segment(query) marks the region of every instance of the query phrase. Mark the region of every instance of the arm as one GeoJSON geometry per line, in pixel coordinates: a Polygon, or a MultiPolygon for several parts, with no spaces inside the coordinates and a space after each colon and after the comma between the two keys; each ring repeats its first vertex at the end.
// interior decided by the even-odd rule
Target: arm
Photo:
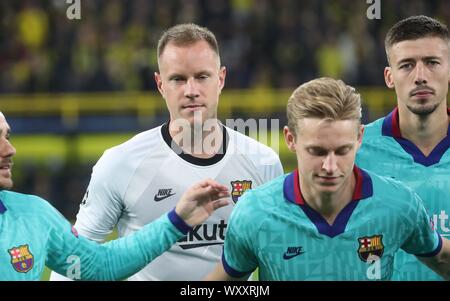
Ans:
{"type": "Polygon", "coordinates": [[[415,210],[416,214],[415,218],[408,219],[411,222],[406,229],[412,229],[411,233],[408,238],[403,244],[402,249],[408,253],[413,254],[423,263],[435,272],[446,279],[450,281],[450,250],[449,241],[441,237],[434,228],[427,213],[422,201],[418,195],[414,193],[410,203],[409,204],[417,206],[415,210]]]}
{"type": "Polygon", "coordinates": [[[189,231],[193,226],[201,223],[209,217],[213,211],[228,204],[228,201],[221,199],[229,195],[226,186],[222,186],[211,180],[206,180],[192,187],[184,194],[174,210],[151,223],[132,235],[101,245],[70,233],[70,225],[58,214],[51,214],[51,225],[54,229],[49,240],[47,265],[59,273],[64,274],[75,268],[72,261],[67,262],[69,258],[78,258],[78,273],[79,279],[92,280],[116,280],[125,278],[135,273],[144,267],[150,262],[169,248],[189,231]]]}
{"type": "Polygon", "coordinates": [[[252,221],[251,216],[254,212],[254,208],[246,205],[256,201],[253,192],[248,190],[241,198],[233,210],[227,227],[227,231],[224,244],[222,259],[216,266],[214,270],[207,275],[203,280],[210,281],[247,280],[249,276],[258,266],[259,262],[254,249],[258,249],[257,237],[258,237],[257,225],[252,221]]]}
{"type": "Polygon", "coordinates": [[[416,256],[419,260],[441,276],[446,280],[450,280],[450,240],[442,238],[442,247],[440,251],[436,256],[430,257],[424,257],[416,256]]]}
{"type": "MultiPolygon", "coordinates": [[[[127,178],[130,172],[124,172],[118,173],[116,165],[118,160],[114,150],[107,150],[98,161],[93,168],[89,185],[81,203],[79,209],[76,222],[74,226],[80,235],[98,243],[102,243],[110,232],[111,233],[119,218],[122,214],[123,205],[122,201],[123,197],[120,192],[124,190],[123,186],[128,183],[127,178]],[[110,177],[111,174],[118,175],[114,177],[110,177]]],[[[67,281],[72,279],[65,274],[61,275],[53,271],[50,277],[50,281],[67,281]]]]}
{"type": "Polygon", "coordinates": [[[97,242],[103,242],[107,235],[111,233],[114,227],[123,213],[124,204],[123,200],[127,185],[129,184],[130,176],[133,172],[133,166],[130,164],[123,164],[121,157],[121,153],[116,149],[111,149],[106,151],[98,161],[93,168],[90,181],[85,194],[81,202],[77,216],[75,227],[80,234],[85,237],[97,242]]]}

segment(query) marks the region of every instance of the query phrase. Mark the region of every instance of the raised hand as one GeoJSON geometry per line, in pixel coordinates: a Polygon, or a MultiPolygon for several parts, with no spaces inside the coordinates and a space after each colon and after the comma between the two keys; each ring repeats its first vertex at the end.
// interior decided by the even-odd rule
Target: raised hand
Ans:
{"type": "Polygon", "coordinates": [[[211,179],[207,179],[189,188],[182,196],[176,206],[175,211],[188,225],[193,226],[200,224],[206,220],[216,209],[223,207],[229,204],[229,201],[223,198],[230,196],[230,194],[227,187],[218,183],[211,179]]]}

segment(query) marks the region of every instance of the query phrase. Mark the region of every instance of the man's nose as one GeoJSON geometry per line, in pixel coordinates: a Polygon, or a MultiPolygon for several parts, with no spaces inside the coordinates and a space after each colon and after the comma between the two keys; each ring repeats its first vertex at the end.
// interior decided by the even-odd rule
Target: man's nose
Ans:
{"type": "Polygon", "coordinates": [[[427,75],[426,68],[422,62],[419,62],[416,66],[415,74],[415,78],[414,80],[416,85],[423,85],[427,84],[427,75]]]}
{"type": "Polygon", "coordinates": [[[15,155],[16,151],[16,150],[9,140],[5,138],[3,138],[1,144],[2,144],[0,148],[0,156],[3,158],[11,157],[15,155]]]}
{"type": "Polygon", "coordinates": [[[330,152],[325,158],[323,162],[322,167],[327,173],[333,173],[337,168],[337,164],[336,155],[332,152],[330,152]]]}
{"type": "Polygon", "coordinates": [[[189,98],[195,98],[199,96],[198,88],[197,84],[193,78],[189,78],[186,82],[185,87],[185,96],[189,98]]]}

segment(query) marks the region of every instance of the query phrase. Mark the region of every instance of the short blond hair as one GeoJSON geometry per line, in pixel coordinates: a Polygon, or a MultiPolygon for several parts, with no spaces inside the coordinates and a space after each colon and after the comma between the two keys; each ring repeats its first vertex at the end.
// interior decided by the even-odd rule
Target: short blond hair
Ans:
{"type": "Polygon", "coordinates": [[[306,118],[315,118],[324,119],[332,121],[339,120],[361,120],[361,98],[354,88],[346,84],[342,81],[324,77],[313,80],[303,84],[296,89],[288,100],[287,109],[288,129],[296,135],[298,120],[306,118]]]}
{"type": "Polygon", "coordinates": [[[215,36],[208,28],[204,27],[191,23],[187,23],[185,24],[179,24],[172,27],[165,31],[161,37],[158,42],[157,51],[157,55],[158,59],[162,54],[164,50],[169,43],[173,43],[177,46],[184,46],[193,44],[200,41],[206,41],[211,48],[217,55],[220,59],[218,43],[215,36]]]}

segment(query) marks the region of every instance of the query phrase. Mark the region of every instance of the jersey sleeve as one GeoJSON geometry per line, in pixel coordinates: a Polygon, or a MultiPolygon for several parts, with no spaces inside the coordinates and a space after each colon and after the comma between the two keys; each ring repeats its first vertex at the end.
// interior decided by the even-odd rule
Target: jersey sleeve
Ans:
{"type": "Polygon", "coordinates": [[[406,252],[417,256],[430,257],[438,254],[442,246],[442,241],[440,236],[434,228],[428,215],[421,199],[417,194],[413,193],[411,203],[416,208],[412,212],[416,213],[409,219],[410,223],[410,229],[413,229],[411,233],[401,247],[406,252]]]}
{"type": "Polygon", "coordinates": [[[253,193],[250,191],[243,195],[232,212],[227,228],[227,230],[222,258],[222,263],[225,271],[232,277],[240,278],[253,272],[258,267],[258,262],[254,252],[255,243],[254,243],[252,238],[255,237],[255,233],[256,229],[250,229],[251,223],[247,222],[251,215],[251,209],[245,204],[252,202],[253,193]],[[246,221],[244,223],[240,221],[246,221]]]}
{"type": "Polygon", "coordinates": [[[75,227],[80,234],[92,240],[99,242],[103,241],[107,235],[111,233],[118,220],[122,213],[123,207],[123,195],[128,181],[127,176],[129,173],[125,167],[123,170],[118,169],[119,159],[116,154],[117,150],[107,150],[96,164],[93,169],[90,182],[84,197],[81,203],[79,213],[78,211],[75,227]]]}
{"type": "Polygon", "coordinates": [[[100,244],[79,236],[67,220],[54,208],[48,205],[45,218],[50,229],[47,245],[47,255],[46,265],[53,270],[72,279],[91,280],[118,280],[127,278],[137,272],[158,256],[168,249],[191,229],[173,210],[131,235],[104,244],[100,244]]]}

